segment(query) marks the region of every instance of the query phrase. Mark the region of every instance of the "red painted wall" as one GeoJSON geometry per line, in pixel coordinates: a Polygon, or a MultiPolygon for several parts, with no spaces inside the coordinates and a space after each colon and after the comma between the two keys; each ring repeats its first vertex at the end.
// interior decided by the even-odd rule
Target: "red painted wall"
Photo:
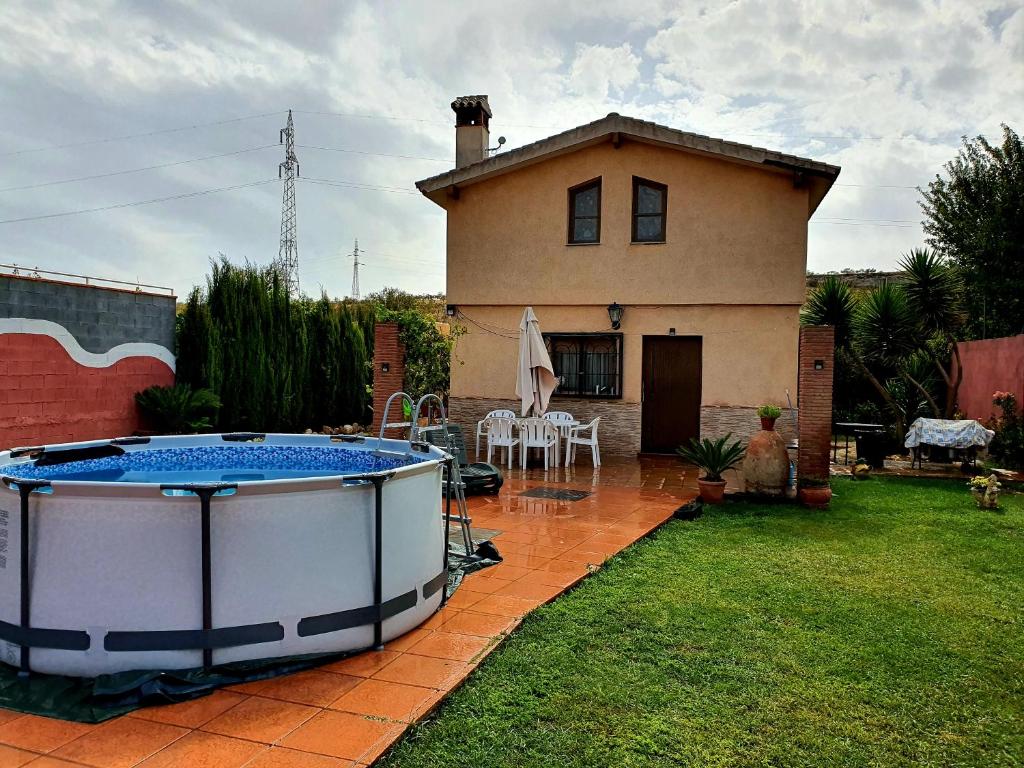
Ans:
{"type": "Polygon", "coordinates": [[[128,357],[107,368],[92,368],[80,365],[72,359],[58,341],[48,336],[25,334],[0,334],[0,450],[19,446],[96,439],[129,435],[138,428],[138,416],[134,400],[135,393],[152,385],[169,385],[174,383],[174,373],[163,361],[150,357],[128,357]]]}
{"type": "Polygon", "coordinates": [[[1020,404],[1024,399],[1024,334],[1010,337],[964,342],[958,344],[964,371],[958,399],[959,409],[969,417],[984,422],[993,415],[992,394],[996,391],[1012,392],[1020,404]]]}

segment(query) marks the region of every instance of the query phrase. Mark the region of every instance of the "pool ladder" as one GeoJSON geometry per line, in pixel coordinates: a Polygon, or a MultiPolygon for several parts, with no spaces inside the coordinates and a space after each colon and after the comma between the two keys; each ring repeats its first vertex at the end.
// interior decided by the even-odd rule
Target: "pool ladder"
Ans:
{"type": "Polygon", "coordinates": [[[465,495],[465,486],[460,474],[457,450],[453,439],[448,431],[446,410],[440,397],[431,393],[423,395],[416,404],[407,393],[400,391],[389,396],[384,408],[379,435],[379,439],[383,440],[387,429],[408,429],[410,443],[419,441],[421,428],[416,424],[424,405],[427,405],[427,416],[428,426],[435,404],[440,416],[439,424],[435,428],[440,429],[444,440],[445,449],[451,458],[447,466],[452,490],[447,496],[448,505],[444,516],[446,524],[446,540],[448,527],[451,522],[458,523],[461,530],[466,557],[474,556],[475,548],[470,527],[471,521],[465,495]],[[410,421],[390,422],[388,418],[391,406],[396,399],[401,399],[404,413],[406,402],[410,409],[410,421]],[[454,494],[458,514],[452,515],[450,506],[454,494]]]}

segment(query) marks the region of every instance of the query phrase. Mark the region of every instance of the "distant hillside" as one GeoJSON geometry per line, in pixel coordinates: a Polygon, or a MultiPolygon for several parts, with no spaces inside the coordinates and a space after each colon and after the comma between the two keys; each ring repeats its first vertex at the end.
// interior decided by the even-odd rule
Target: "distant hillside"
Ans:
{"type": "Polygon", "coordinates": [[[893,271],[881,271],[872,269],[858,270],[847,269],[838,272],[818,273],[807,272],[806,285],[808,289],[812,289],[821,283],[827,276],[837,276],[843,278],[855,289],[870,289],[878,286],[887,281],[893,281],[900,273],[893,271]]]}

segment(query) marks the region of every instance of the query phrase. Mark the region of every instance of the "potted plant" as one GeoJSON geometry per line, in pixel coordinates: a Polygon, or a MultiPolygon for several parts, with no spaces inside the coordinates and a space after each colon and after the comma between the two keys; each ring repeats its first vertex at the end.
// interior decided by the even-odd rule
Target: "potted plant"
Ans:
{"type": "Polygon", "coordinates": [[[852,477],[857,480],[863,480],[869,477],[871,470],[871,465],[865,458],[858,458],[856,461],[852,470],[852,477]]]}
{"type": "Polygon", "coordinates": [[[774,430],[775,423],[781,414],[781,408],[773,405],[762,405],[757,408],[757,414],[760,418],[762,430],[769,431],[774,430]]]}
{"type": "Polygon", "coordinates": [[[732,437],[732,432],[714,441],[705,438],[702,442],[692,437],[689,444],[677,448],[677,453],[685,460],[694,464],[704,471],[704,476],[698,479],[701,500],[709,504],[719,504],[723,502],[726,483],[722,476],[724,472],[740,463],[744,456],[745,450],[739,440],[730,441],[732,437]]]}
{"type": "Polygon", "coordinates": [[[994,509],[998,508],[998,498],[1001,490],[1001,486],[996,475],[992,474],[987,477],[980,475],[974,477],[969,481],[968,485],[975,500],[979,508],[984,509],[994,509]]]}
{"type": "Polygon", "coordinates": [[[798,483],[798,498],[801,504],[812,509],[824,509],[828,507],[832,496],[830,485],[828,479],[814,478],[801,478],[798,483]]]}

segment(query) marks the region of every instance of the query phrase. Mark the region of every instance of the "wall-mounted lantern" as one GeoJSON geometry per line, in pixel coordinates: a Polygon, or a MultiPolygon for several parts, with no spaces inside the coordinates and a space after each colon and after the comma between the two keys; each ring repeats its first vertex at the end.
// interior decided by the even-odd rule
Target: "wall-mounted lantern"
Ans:
{"type": "Polygon", "coordinates": [[[616,302],[614,302],[607,307],[608,314],[611,324],[612,329],[616,330],[620,329],[624,308],[616,302]]]}

